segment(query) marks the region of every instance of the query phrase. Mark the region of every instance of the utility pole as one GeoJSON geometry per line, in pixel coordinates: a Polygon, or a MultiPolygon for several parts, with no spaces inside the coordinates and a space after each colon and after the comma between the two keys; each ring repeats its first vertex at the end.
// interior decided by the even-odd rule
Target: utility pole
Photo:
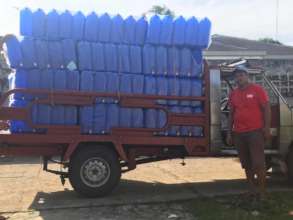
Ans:
{"type": "Polygon", "coordinates": [[[276,13],[275,28],[275,40],[278,41],[278,30],[279,32],[278,28],[279,29],[278,25],[279,21],[278,23],[279,17],[279,0],[276,0],[276,13]]]}

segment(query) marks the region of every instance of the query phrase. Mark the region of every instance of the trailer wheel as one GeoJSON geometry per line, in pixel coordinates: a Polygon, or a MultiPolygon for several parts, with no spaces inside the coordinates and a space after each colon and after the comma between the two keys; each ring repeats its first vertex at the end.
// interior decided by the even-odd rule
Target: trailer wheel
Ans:
{"type": "Polygon", "coordinates": [[[287,168],[288,180],[290,184],[293,184],[293,149],[290,149],[288,154],[287,157],[287,168]]]}
{"type": "Polygon", "coordinates": [[[101,146],[90,146],[80,150],[74,154],[70,161],[69,168],[69,180],[71,184],[75,191],[87,197],[100,197],[110,193],[119,182],[121,175],[121,169],[119,161],[116,153],[111,149],[107,147],[101,146]]]}

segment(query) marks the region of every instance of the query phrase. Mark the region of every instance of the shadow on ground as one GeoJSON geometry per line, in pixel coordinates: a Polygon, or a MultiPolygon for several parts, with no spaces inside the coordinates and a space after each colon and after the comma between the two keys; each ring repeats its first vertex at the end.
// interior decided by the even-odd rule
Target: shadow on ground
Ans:
{"type": "MultiPolygon", "coordinates": [[[[142,204],[166,202],[193,199],[205,196],[210,196],[242,193],[247,190],[246,182],[242,179],[237,180],[218,180],[211,182],[199,182],[175,184],[150,183],[146,182],[129,180],[122,180],[116,189],[108,196],[101,198],[93,198],[91,199],[83,197],[71,190],[67,190],[48,193],[38,192],[29,208],[33,210],[40,210],[38,211],[47,210],[62,209],[85,208],[92,207],[111,206],[137,204],[142,204]]],[[[285,190],[290,190],[287,184],[284,180],[270,178],[268,181],[268,189],[272,191],[285,190]]]]}

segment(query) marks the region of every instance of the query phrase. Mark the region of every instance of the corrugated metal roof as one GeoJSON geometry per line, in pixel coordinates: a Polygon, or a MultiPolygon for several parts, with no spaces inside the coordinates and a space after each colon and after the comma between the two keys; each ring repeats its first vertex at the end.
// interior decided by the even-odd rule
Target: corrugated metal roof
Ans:
{"type": "Polygon", "coordinates": [[[212,43],[208,49],[205,53],[206,57],[216,57],[214,56],[220,57],[222,56],[241,57],[241,53],[247,57],[251,56],[252,57],[258,57],[262,59],[293,59],[293,47],[289,46],[275,44],[262,42],[255,40],[250,40],[243,38],[219,35],[212,35],[212,43]]]}

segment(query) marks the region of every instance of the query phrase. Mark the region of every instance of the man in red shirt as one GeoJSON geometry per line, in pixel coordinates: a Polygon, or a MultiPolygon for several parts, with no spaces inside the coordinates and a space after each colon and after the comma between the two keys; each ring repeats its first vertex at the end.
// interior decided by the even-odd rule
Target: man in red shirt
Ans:
{"type": "Polygon", "coordinates": [[[267,93],[261,86],[249,82],[248,72],[246,68],[242,66],[237,66],[234,72],[235,81],[238,87],[230,93],[229,100],[230,111],[229,116],[229,131],[227,137],[227,143],[231,145],[233,135],[233,141],[237,149],[241,164],[245,171],[248,183],[253,193],[258,192],[262,198],[265,193],[265,185],[266,175],[265,162],[264,147],[265,139],[270,138],[270,122],[271,116],[269,100],[267,93]]]}

